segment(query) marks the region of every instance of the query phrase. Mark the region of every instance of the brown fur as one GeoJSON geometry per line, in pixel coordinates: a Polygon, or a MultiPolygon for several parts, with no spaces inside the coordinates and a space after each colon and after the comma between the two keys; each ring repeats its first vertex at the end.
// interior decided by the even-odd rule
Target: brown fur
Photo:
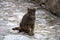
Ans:
{"type": "Polygon", "coordinates": [[[35,9],[29,9],[28,7],[28,11],[27,14],[24,15],[21,22],[19,27],[13,28],[13,30],[19,30],[19,32],[23,32],[22,31],[26,33],[31,36],[31,35],[35,34],[33,32],[34,28],[35,18],[35,9]]]}

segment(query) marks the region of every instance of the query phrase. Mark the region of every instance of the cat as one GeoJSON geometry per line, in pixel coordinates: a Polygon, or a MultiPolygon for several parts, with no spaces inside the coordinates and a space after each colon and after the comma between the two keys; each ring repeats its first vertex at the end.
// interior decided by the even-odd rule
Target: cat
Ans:
{"type": "Polygon", "coordinates": [[[21,22],[20,23],[19,27],[12,28],[12,30],[18,30],[20,32],[24,32],[31,36],[34,35],[34,30],[35,18],[35,11],[37,10],[28,8],[27,10],[28,10],[27,14],[24,15],[21,22]]]}

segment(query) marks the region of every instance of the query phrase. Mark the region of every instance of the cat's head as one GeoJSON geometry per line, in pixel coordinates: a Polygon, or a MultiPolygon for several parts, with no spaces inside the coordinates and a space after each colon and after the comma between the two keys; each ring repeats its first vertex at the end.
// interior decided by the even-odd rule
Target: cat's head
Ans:
{"type": "Polygon", "coordinates": [[[36,9],[32,9],[28,8],[27,10],[28,10],[27,14],[28,12],[28,15],[33,16],[31,15],[35,15],[35,13],[36,9]]]}

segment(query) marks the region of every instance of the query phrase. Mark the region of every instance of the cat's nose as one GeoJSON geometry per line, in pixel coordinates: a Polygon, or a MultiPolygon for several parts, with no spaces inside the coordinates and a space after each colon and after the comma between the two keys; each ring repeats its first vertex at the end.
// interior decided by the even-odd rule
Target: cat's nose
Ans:
{"type": "Polygon", "coordinates": [[[28,15],[32,18],[36,17],[33,15],[34,16],[30,15],[28,15]]]}

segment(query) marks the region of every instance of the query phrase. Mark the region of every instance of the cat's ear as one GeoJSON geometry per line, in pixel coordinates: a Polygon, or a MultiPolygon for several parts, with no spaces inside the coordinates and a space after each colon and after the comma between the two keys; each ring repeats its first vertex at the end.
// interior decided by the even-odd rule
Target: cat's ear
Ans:
{"type": "Polygon", "coordinates": [[[33,9],[28,8],[27,10],[29,11],[33,9]]]}
{"type": "Polygon", "coordinates": [[[36,9],[34,8],[28,8],[28,11],[34,11],[34,13],[36,9]]]}
{"type": "Polygon", "coordinates": [[[35,8],[31,10],[33,10],[34,13],[36,10],[35,8]]]}

